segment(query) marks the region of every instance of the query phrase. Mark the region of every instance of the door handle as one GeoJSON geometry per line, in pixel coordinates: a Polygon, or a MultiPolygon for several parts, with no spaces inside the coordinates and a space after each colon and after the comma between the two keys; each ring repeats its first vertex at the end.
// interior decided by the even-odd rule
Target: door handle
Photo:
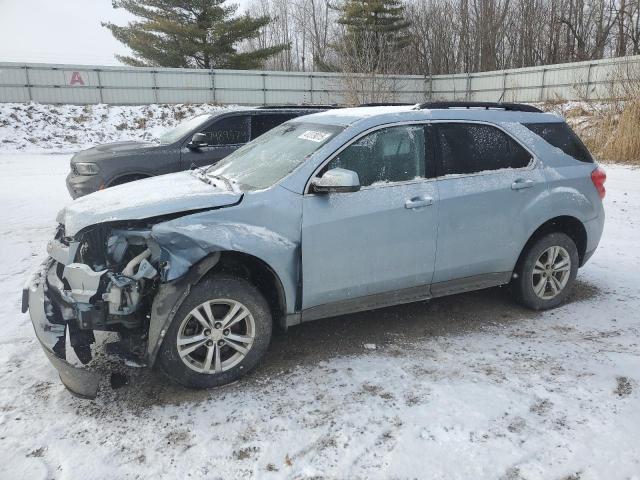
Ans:
{"type": "Polygon", "coordinates": [[[433,197],[427,197],[417,196],[419,197],[414,197],[410,199],[405,201],[405,208],[410,209],[414,209],[422,207],[429,206],[433,204],[433,197]]]}
{"type": "Polygon", "coordinates": [[[517,190],[529,188],[533,186],[534,185],[534,181],[529,179],[522,179],[522,178],[514,181],[511,185],[511,189],[513,190],[517,190]]]}

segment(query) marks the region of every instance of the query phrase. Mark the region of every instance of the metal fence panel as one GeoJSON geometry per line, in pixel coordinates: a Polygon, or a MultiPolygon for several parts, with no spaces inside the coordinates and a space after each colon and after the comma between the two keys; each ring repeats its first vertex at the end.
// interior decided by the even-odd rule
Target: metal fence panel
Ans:
{"type": "Polygon", "coordinates": [[[0,102],[26,102],[85,104],[98,103],[128,104],[171,103],[212,103],[258,105],[310,103],[343,103],[354,96],[347,93],[355,87],[367,90],[377,82],[384,82],[383,89],[392,91],[390,97],[399,102],[416,102],[432,100],[515,101],[531,102],[562,99],[608,100],[621,97],[624,93],[627,77],[640,78],[640,55],[631,57],[468,74],[425,76],[409,76],[371,77],[319,72],[289,72],[116,67],[76,65],[0,63],[0,102]]]}
{"type": "Polygon", "coordinates": [[[25,85],[29,83],[27,77],[27,72],[24,67],[20,68],[21,67],[2,68],[0,65],[0,85],[25,85]]]}
{"type": "Polygon", "coordinates": [[[202,89],[207,90],[211,87],[211,76],[209,71],[206,70],[198,73],[186,74],[178,72],[157,71],[156,75],[156,87],[162,88],[202,89]]]}
{"type": "Polygon", "coordinates": [[[99,93],[96,89],[86,88],[71,88],[59,87],[33,86],[31,89],[31,97],[40,103],[61,104],[92,104],[99,103],[99,93]]]}
{"type": "Polygon", "coordinates": [[[244,90],[263,90],[263,78],[258,72],[248,72],[244,75],[240,75],[222,71],[218,71],[216,74],[216,87],[221,89],[244,90]]]}
{"type": "Polygon", "coordinates": [[[195,90],[184,90],[170,89],[166,90],[158,89],[156,95],[157,103],[167,103],[171,104],[178,103],[213,103],[212,93],[209,89],[195,90]]]}
{"type": "Polygon", "coordinates": [[[0,103],[4,103],[17,102],[21,103],[30,101],[28,89],[21,87],[8,87],[0,86],[0,103]]]}
{"type": "Polygon", "coordinates": [[[310,97],[309,92],[304,90],[285,90],[277,89],[275,90],[266,90],[265,95],[266,101],[262,103],[273,105],[288,104],[294,103],[295,104],[305,104],[312,103],[310,97]]]}
{"type": "Polygon", "coordinates": [[[137,88],[149,88],[154,87],[154,75],[148,71],[122,70],[114,71],[110,70],[101,71],[101,81],[103,87],[137,88]]]}
{"type": "Polygon", "coordinates": [[[335,74],[321,74],[315,73],[313,76],[313,82],[314,94],[315,96],[315,91],[328,92],[340,92],[344,88],[339,75],[335,74]]]}
{"type": "Polygon", "coordinates": [[[115,104],[120,104],[124,105],[129,104],[150,104],[157,103],[156,95],[156,91],[151,89],[128,89],[124,88],[108,89],[104,88],[102,92],[102,103],[115,104]]]}

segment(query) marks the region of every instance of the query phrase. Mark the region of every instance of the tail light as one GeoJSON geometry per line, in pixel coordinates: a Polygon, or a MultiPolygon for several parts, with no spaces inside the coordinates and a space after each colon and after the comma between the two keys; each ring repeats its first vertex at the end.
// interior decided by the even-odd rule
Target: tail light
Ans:
{"type": "Polygon", "coordinates": [[[599,166],[594,170],[592,171],[591,176],[592,181],[601,199],[604,199],[606,192],[604,184],[606,180],[606,172],[599,166]]]}

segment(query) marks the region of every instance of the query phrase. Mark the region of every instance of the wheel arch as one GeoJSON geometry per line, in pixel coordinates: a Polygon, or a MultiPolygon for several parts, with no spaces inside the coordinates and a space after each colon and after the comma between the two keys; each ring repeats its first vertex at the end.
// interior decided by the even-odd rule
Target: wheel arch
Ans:
{"type": "Polygon", "coordinates": [[[260,291],[267,301],[271,310],[274,322],[282,327],[286,327],[286,314],[287,308],[285,291],[281,280],[276,272],[267,262],[256,256],[240,251],[222,251],[218,262],[210,268],[205,277],[219,272],[228,273],[245,279],[254,285],[260,291]]]}
{"type": "Polygon", "coordinates": [[[172,282],[161,285],[153,301],[146,353],[146,359],[149,365],[154,365],[168,327],[179,308],[189,294],[192,286],[217,273],[223,273],[232,274],[248,280],[263,294],[271,310],[274,324],[286,329],[286,317],[287,307],[285,289],[276,271],[265,261],[255,256],[240,251],[226,250],[219,250],[210,253],[193,265],[185,275],[172,282]]]}
{"type": "Polygon", "coordinates": [[[123,173],[112,178],[106,183],[106,188],[119,185],[133,181],[151,177],[154,175],[147,172],[137,171],[135,172],[131,172],[123,173]]]}
{"type": "Polygon", "coordinates": [[[534,230],[521,250],[517,261],[514,267],[514,271],[519,266],[526,252],[532,243],[542,236],[551,233],[559,232],[565,234],[571,238],[574,242],[578,251],[579,261],[579,267],[584,264],[588,238],[587,231],[582,221],[575,217],[570,215],[561,215],[549,219],[534,230]]]}

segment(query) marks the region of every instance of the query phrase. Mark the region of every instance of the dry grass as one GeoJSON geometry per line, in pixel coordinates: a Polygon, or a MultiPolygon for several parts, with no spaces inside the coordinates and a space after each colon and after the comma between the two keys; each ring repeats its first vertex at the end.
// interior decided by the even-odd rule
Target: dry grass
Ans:
{"type": "Polygon", "coordinates": [[[616,162],[640,165],[640,90],[638,93],[628,96],[626,101],[618,101],[598,103],[570,102],[563,104],[552,104],[547,102],[541,106],[544,111],[551,112],[562,115],[573,129],[580,137],[598,161],[611,162],[616,162]]]}
{"type": "Polygon", "coordinates": [[[595,123],[591,134],[584,139],[588,146],[595,154],[599,158],[627,163],[640,164],[640,95],[625,102],[621,106],[612,108],[607,112],[603,113],[595,123]]]}
{"type": "Polygon", "coordinates": [[[621,67],[609,77],[609,83],[601,86],[599,97],[607,96],[610,100],[591,101],[586,91],[582,92],[576,86],[577,101],[568,101],[560,98],[548,100],[541,105],[542,110],[562,115],[573,129],[581,138],[598,161],[626,163],[640,165],[640,68],[635,64],[630,64],[621,67]]]}
{"type": "Polygon", "coordinates": [[[610,103],[608,108],[600,112],[596,119],[595,128],[587,139],[588,145],[598,158],[620,162],[635,164],[640,164],[640,69],[635,66],[627,66],[620,69],[613,77],[610,89],[611,95],[624,101],[610,103]]]}
{"type": "Polygon", "coordinates": [[[586,109],[583,105],[579,104],[574,107],[567,109],[564,113],[564,117],[568,119],[572,118],[576,118],[588,116],[592,113],[586,109]]]}

